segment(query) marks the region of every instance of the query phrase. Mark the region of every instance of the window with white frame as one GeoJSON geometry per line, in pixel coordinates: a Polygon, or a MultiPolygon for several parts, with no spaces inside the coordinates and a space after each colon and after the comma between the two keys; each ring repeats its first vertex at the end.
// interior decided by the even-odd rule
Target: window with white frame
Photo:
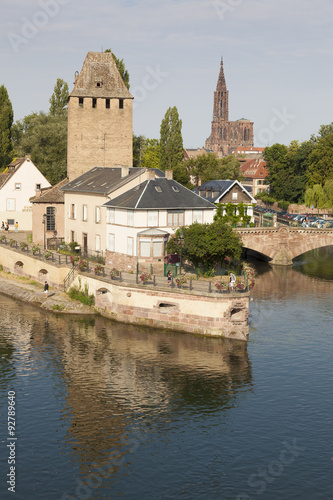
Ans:
{"type": "Polygon", "coordinates": [[[203,223],[203,211],[201,210],[193,210],[193,222],[203,223]]]}
{"type": "Polygon", "coordinates": [[[232,198],[233,200],[237,200],[238,198],[238,193],[237,192],[233,192],[232,194],[232,198]]]}
{"type": "Polygon", "coordinates": [[[140,239],[140,256],[143,257],[150,257],[150,246],[151,240],[149,239],[140,239]]]}
{"type": "Polygon", "coordinates": [[[115,251],[115,235],[111,233],[109,233],[108,236],[108,247],[107,247],[109,251],[115,251]]]}
{"type": "Polygon", "coordinates": [[[95,208],[95,223],[100,223],[100,208],[101,207],[97,206],[95,208]]]}
{"type": "Polygon", "coordinates": [[[127,210],[127,225],[129,226],[133,226],[134,224],[134,211],[132,210],[127,210]]]}
{"type": "Polygon", "coordinates": [[[21,183],[15,183],[15,190],[21,190],[21,183]]]}
{"type": "Polygon", "coordinates": [[[133,255],[134,253],[134,239],[131,237],[127,237],[127,254],[129,255],[133,255]]]}
{"type": "Polygon", "coordinates": [[[148,227],[158,227],[158,211],[156,210],[149,210],[148,213],[148,227]]]}
{"type": "Polygon", "coordinates": [[[82,208],[82,219],[83,221],[87,221],[87,205],[83,205],[82,208]]]}
{"type": "Polygon", "coordinates": [[[13,198],[7,198],[6,203],[6,210],[9,211],[15,211],[16,205],[16,200],[13,198]]]}
{"type": "Polygon", "coordinates": [[[95,235],[95,248],[96,252],[99,252],[101,249],[101,236],[99,235],[95,235]]]}
{"type": "Polygon", "coordinates": [[[114,224],[115,222],[115,209],[110,207],[108,207],[107,210],[107,223],[114,224]]]}
{"type": "Polygon", "coordinates": [[[184,224],[184,211],[171,210],[169,211],[168,212],[168,226],[171,227],[183,226],[184,224]]]}
{"type": "Polygon", "coordinates": [[[160,239],[162,240],[153,240],[153,257],[163,257],[164,255],[164,240],[160,239]]]}

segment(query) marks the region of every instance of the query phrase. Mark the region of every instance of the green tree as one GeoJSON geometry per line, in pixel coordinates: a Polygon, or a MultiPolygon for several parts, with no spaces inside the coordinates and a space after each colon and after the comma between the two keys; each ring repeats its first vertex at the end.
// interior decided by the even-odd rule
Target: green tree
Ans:
{"type": "Polygon", "coordinates": [[[326,208],[333,209],[333,178],[329,178],[325,183],[323,187],[324,197],[324,203],[326,208]]]}
{"type": "Polygon", "coordinates": [[[179,228],[171,237],[167,244],[167,252],[181,255],[182,259],[190,261],[196,267],[201,265],[206,269],[213,269],[218,264],[222,263],[226,256],[236,259],[240,258],[242,247],[242,243],[239,235],[234,232],[230,225],[219,219],[210,224],[200,224],[196,222],[190,226],[179,228]]]}
{"type": "Polygon", "coordinates": [[[233,155],[220,159],[218,159],[214,153],[209,153],[200,155],[195,158],[192,158],[183,162],[190,175],[193,185],[197,186],[201,183],[213,180],[242,180],[243,177],[239,168],[240,165],[238,160],[233,155]]]}
{"type": "Polygon", "coordinates": [[[305,192],[305,202],[306,206],[311,207],[313,206],[316,209],[318,209],[318,215],[319,213],[319,209],[325,207],[325,198],[324,191],[321,185],[320,184],[316,184],[312,187],[308,188],[305,192]]]}
{"type": "Polygon", "coordinates": [[[159,168],[160,164],[160,153],[159,140],[157,139],[146,139],[143,157],[141,164],[142,167],[149,168],[159,168]]]}
{"type": "Polygon", "coordinates": [[[41,113],[34,113],[15,123],[13,127],[14,133],[15,149],[20,157],[29,152],[32,160],[52,185],[66,177],[67,165],[67,113],[56,115],[41,113]]]}
{"type": "Polygon", "coordinates": [[[178,111],[176,107],[169,107],[161,123],[160,130],[160,166],[161,170],[172,169],[180,162],[183,160],[184,153],[183,152],[183,142],[181,130],[182,128],[182,121],[179,117],[178,111]]]}
{"type": "Polygon", "coordinates": [[[50,99],[49,98],[50,106],[49,111],[50,115],[57,116],[55,115],[60,115],[66,112],[68,103],[69,92],[68,85],[63,79],[58,78],[56,83],[54,87],[54,91],[50,99]]]}
{"type": "Polygon", "coordinates": [[[143,135],[137,136],[133,134],[133,166],[136,167],[141,167],[142,165],[142,160],[144,149],[145,149],[146,139],[143,135]]]}
{"type": "Polygon", "coordinates": [[[2,84],[0,87],[0,170],[2,170],[12,161],[13,157],[12,129],[13,121],[13,111],[11,102],[6,88],[2,84]]]}
{"type": "Polygon", "coordinates": [[[333,177],[333,124],[330,125],[322,126],[318,137],[313,139],[315,144],[315,146],[309,156],[309,166],[307,176],[308,186],[311,187],[317,184],[323,185],[326,180],[333,177]]]}
{"type": "Polygon", "coordinates": [[[125,64],[123,59],[121,59],[117,58],[113,52],[112,53],[111,49],[106,49],[105,52],[111,52],[112,55],[114,59],[118,70],[125,84],[128,89],[130,88],[130,84],[129,82],[130,78],[129,73],[126,69],[125,64]]]}

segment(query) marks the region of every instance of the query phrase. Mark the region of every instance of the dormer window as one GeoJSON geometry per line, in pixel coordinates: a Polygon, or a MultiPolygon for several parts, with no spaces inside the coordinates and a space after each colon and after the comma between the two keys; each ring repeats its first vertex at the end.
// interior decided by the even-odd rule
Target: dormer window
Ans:
{"type": "Polygon", "coordinates": [[[101,82],[96,82],[96,87],[102,87],[103,85],[103,83],[101,82]]]}
{"type": "Polygon", "coordinates": [[[99,76],[95,78],[95,86],[96,88],[100,88],[103,87],[103,77],[101,76],[99,76]]]}

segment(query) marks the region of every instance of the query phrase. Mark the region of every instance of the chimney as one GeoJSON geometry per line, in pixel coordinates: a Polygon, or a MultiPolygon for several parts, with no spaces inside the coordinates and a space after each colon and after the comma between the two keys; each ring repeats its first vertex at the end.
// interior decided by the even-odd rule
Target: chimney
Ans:
{"type": "Polygon", "coordinates": [[[31,154],[26,154],[25,156],[25,160],[31,160],[31,154]]]}
{"type": "Polygon", "coordinates": [[[123,178],[129,175],[129,167],[127,166],[121,166],[121,178],[123,178]]]}
{"type": "Polygon", "coordinates": [[[155,178],[155,170],[153,169],[148,169],[147,173],[148,175],[148,180],[154,180],[155,178]]]}
{"type": "Polygon", "coordinates": [[[169,169],[165,170],[165,177],[170,180],[174,179],[173,178],[173,171],[172,169],[169,169]]]}

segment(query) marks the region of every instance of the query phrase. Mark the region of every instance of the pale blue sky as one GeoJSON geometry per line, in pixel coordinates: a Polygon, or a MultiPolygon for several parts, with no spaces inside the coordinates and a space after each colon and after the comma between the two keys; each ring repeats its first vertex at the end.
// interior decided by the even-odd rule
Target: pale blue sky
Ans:
{"type": "Polygon", "coordinates": [[[0,27],[1,31],[0,58],[1,71],[0,83],[6,86],[14,109],[15,121],[34,111],[48,110],[50,97],[57,78],[63,78],[72,90],[75,71],[81,69],[86,53],[110,48],[118,57],[123,58],[130,75],[131,91],[135,98],[133,117],[134,133],[158,139],[161,120],[169,106],[177,106],[183,125],[184,147],[201,147],[210,133],[213,105],[213,93],[216,87],[221,56],[223,56],[226,80],[229,91],[229,120],[235,120],[244,117],[254,121],[255,146],[277,143],[289,144],[292,139],[307,140],[320,126],[333,122],[333,85],[332,44],[333,0],[201,0],[36,0],[2,0],[0,27]]]}

